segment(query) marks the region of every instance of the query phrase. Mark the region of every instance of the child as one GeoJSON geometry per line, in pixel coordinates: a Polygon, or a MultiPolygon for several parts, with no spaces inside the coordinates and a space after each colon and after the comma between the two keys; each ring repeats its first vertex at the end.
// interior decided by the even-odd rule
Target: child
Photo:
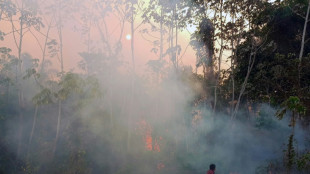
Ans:
{"type": "Polygon", "coordinates": [[[208,174],[215,174],[215,170],[216,166],[215,164],[211,164],[209,168],[210,168],[207,173],[208,174]]]}

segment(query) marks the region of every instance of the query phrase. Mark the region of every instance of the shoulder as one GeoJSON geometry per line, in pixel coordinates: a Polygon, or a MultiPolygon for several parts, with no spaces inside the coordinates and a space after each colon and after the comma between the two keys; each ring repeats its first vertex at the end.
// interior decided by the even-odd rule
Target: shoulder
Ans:
{"type": "Polygon", "coordinates": [[[214,174],[214,171],[210,170],[206,173],[209,174],[214,174]]]}

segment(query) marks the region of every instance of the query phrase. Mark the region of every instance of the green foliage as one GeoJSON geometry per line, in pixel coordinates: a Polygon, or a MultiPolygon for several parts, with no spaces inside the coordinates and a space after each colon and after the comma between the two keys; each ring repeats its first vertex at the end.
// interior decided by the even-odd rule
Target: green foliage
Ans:
{"type": "Polygon", "coordinates": [[[80,93],[84,90],[82,88],[84,84],[84,83],[83,79],[78,75],[73,73],[68,73],[64,75],[59,83],[60,89],[56,94],[55,92],[55,96],[61,100],[65,100],[71,93],[80,93]]]}
{"type": "Polygon", "coordinates": [[[11,49],[9,48],[4,47],[0,47],[0,85],[5,85],[12,84],[15,76],[15,73],[13,72],[13,68],[17,66],[18,60],[17,58],[11,55],[11,49]]]}
{"type": "Polygon", "coordinates": [[[0,41],[3,41],[4,39],[5,33],[3,31],[2,33],[0,29],[0,41]]]}
{"type": "Polygon", "coordinates": [[[57,54],[59,50],[58,51],[58,46],[59,46],[56,40],[54,39],[50,40],[48,43],[47,41],[46,47],[47,45],[48,52],[50,56],[51,57],[55,57],[57,54]]]}
{"type": "Polygon", "coordinates": [[[17,11],[15,3],[14,3],[10,0],[0,0],[0,6],[1,14],[3,13],[7,15],[9,17],[10,17],[16,14],[16,10],[17,11]]]}
{"type": "Polygon", "coordinates": [[[53,101],[57,99],[62,100],[66,100],[70,95],[74,95],[77,94],[81,97],[83,97],[83,100],[78,100],[81,102],[88,102],[88,100],[102,96],[99,83],[97,79],[93,77],[89,76],[85,79],[80,76],[80,75],[72,73],[67,73],[61,78],[60,82],[56,85],[56,89],[59,89],[55,91],[54,92],[53,88],[44,87],[41,91],[34,96],[32,100],[36,104],[40,105],[45,104],[50,104],[55,102],[53,101]]]}
{"type": "Polygon", "coordinates": [[[307,169],[309,170],[310,168],[310,152],[307,152],[303,154],[296,160],[297,165],[297,169],[300,171],[307,169]]]}
{"type": "Polygon", "coordinates": [[[305,114],[306,110],[306,109],[302,104],[300,101],[300,99],[296,96],[292,96],[290,97],[285,101],[281,104],[281,107],[284,109],[278,110],[276,114],[277,118],[282,119],[287,111],[288,110],[301,114],[305,114]]]}
{"type": "MultiPolygon", "coordinates": [[[[241,101],[243,108],[251,113],[243,115],[256,115],[256,111],[250,110],[249,105],[253,108],[255,103],[266,102],[272,105],[281,107],[275,116],[282,120],[286,113],[292,113],[291,126],[295,125],[297,114],[305,116],[310,107],[309,83],[310,79],[310,41],[305,44],[305,55],[301,63],[301,73],[297,67],[300,62],[297,58],[304,19],[298,15],[305,15],[307,0],[287,0],[275,3],[270,3],[264,0],[256,1],[209,1],[197,0],[191,1],[155,0],[143,3],[149,3],[142,13],[143,23],[150,23],[150,29],[142,29],[140,34],[149,35],[160,30],[165,37],[172,31],[183,29],[192,24],[198,26],[198,30],[193,34],[190,43],[194,48],[197,57],[196,68],[203,67],[203,75],[194,73],[191,67],[178,67],[178,80],[185,84],[184,95],[191,97],[184,108],[164,106],[167,115],[173,117],[174,110],[182,110],[182,117],[178,117],[174,124],[180,124],[181,129],[171,130],[170,119],[157,121],[166,124],[165,126],[149,125],[153,144],[159,143],[161,152],[145,151],[142,136],[132,133],[132,140],[135,144],[130,150],[126,148],[129,124],[126,115],[131,114],[135,116],[132,122],[147,118],[151,114],[157,115],[154,108],[160,109],[165,102],[157,101],[156,106],[143,94],[150,91],[137,91],[133,94],[143,101],[131,104],[130,97],[133,92],[123,87],[124,83],[111,78],[119,75],[118,67],[125,64],[120,57],[121,43],[109,44],[109,33],[103,33],[103,46],[95,53],[91,47],[87,53],[81,53],[88,74],[97,76],[88,76],[84,74],[61,72],[54,79],[38,74],[39,61],[26,54],[22,54],[21,60],[16,59],[10,48],[0,46],[0,173],[58,173],[62,174],[83,173],[134,173],[137,165],[146,164],[139,173],[175,173],[181,169],[181,173],[202,173],[207,158],[203,149],[213,148],[202,146],[207,140],[214,144],[218,137],[226,137],[218,132],[231,124],[226,122],[224,127],[218,126],[217,131],[205,133],[209,128],[200,128],[205,120],[206,100],[212,98],[210,94],[214,89],[214,76],[219,75],[218,106],[220,112],[225,112],[233,107],[232,94],[236,96],[247,72],[249,57],[253,55],[253,46],[259,45],[263,42],[261,49],[255,53],[256,59],[246,87],[245,96],[241,101]],[[25,124],[22,141],[23,150],[28,151],[20,156],[21,162],[10,152],[16,142],[15,131],[20,126],[11,124],[16,122],[21,112],[24,116],[25,124]],[[224,39],[223,50],[233,52],[229,57],[233,67],[217,72],[216,66],[219,50],[216,45],[220,39],[224,39]],[[62,118],[65,122],[59,127],[60,133],[58,144],[60,150],[52,159],[51,150],[54,145],[55,124],[57,120],[55,110],[58,106],[56,101],[62,101],[62,118]],[[31,127],[26,123],[37,120],[31,147],[27,147],[27,141],[31,127]],[[18,107],[23,96],[19,94],[20,90],[32,96],[32,103],[26,100],[22,109],[18,107]],[[20,86],[22,76],[24,81],[36,80],[35,84],[20,86]],[[197,138],[197,142],[187,142],[179,135],[185,133],[186,139],[197,138]],[[156,169],[158,164],[167,165],[161,170],[156,169]],[[23,63],[23,72],[15,71],[23,63]],[[220,12],[227,16],[226,22],[220,16],[220,12]],[[37,109],[35,113],[39,117],[33,116],[33,109],[37,109]],[[103,96],[102,89],[109,92],[103,96]],[[236,84],[232,92],[232,81],[236,84]],[[8,126],[12,132],[5,132],[8,126]],[[133,104],[135,112],[130,111],[133,104]],[[115,82],[120,84],[114,89],[115,82]],[[192,161],[198,161],[198,165],[192,161]],[[162,28],[157,27],[162,24],[162,28]]],[[[90,28],[83,28],[83,33],[90,35],[91,27],[97,27],[98,31],[105,30],[99,27],[113,12],[117,12],[116,16],[125,21],[129,19],[132,11],[137,15],[144,6],[135,1],[118,0],[114,1],[98,0],[93,2],[85,1],[96,12],[86,11],[81,20],[90,28]],[[130,3],[136,4],[133,8],[130,3]]],[[[12,16],[14,23],[15,35],[21,26],[26,28],[20,36],[31,31],[34,35],[46,25],[41,18],[41,10],[35,1],[23,1],[26,5],[24,9],[18,8],[12,0],[0,0],[0,13],[1,21],[9,22],[12,16]]],[[[285,166],[280,166],[279,162],[271,162],[258,169],[256,173],[279,173],[294,170],[295,165],[302,173],[309,171],[310,152],[298,155],[293,133],[288,140],[285,152],[285,166]]],[[[57,18],[69,18],[68,11],[74,9],[73,5],[84,1],[76,1],[60,0],[47,7],[48,15],[52,14],[52,28],[57,18]],[[57,9],[61,4],[63,9],[57,9]]],[[[161,46],[165,46],[166,50],[161,50],[163,56],[175,54],[169,58],[173,63],[180,61],[181,47],[177,45],[167,47],[170,38],[164,38],[163,45],[156,39],[153,43],[153,52],[158,54],[161,46]]],[[[255,128],[270,130],[278,123],[269,117],[270,113],[261,111],[255,119],[255,128]]],[[[54,57],[59,53],[61,45],[49,35],[46,42],[47,56],[54,57]]],[[[163,59],[149,61],[148,65],[157,73],[163,72],[169,64],[163,59]]],[[[170,103],[179,102],[178,98],[173,96],[175,87],[164,94],[172,95],[170,103]]],[[[209,156],[216,156],[216,164],[221,163],[221,157],[228,154],[216,154],[212,151],[209,156]]],[[[5,33],[0,31],[0,40],[8,39],[5,33]]],[[[64,26],[65,22],[55,24],[58,28],[64,26]]],[[[135,79],[135,87],[139,89],[139,80],[135,79]]],[[[223,164],[230,165],[231,161],[224,160],[223,164]]],[[[247,126],[253,126],[251,117],[247,126]]],[[[84,12],[89,7],[82,7],[84,12]]],[[[171,84],[166,78],[166,85],[171,84]]],[[[309,29],[305,35],[310,35],[309,29]]]]}
{"type": "Polygon", "coordinates": [[[47,88],[43,88],[45,89],[42,89],[39,93],[34,96],[32,100],[33,100],[33,103],[37,105],[48,104],[53,103],[53,95],[51,90],[47,88]]]}
{"type": "MultiPolygon", "coordinates": [[[[309,107],[308,101],[309,93],[305,92],[309,90],[309,86],[306,81],[309,81],[308,71],[310,66],[308,56],[303,57],[301,74],[299,77],[298,67],[299,61],[296,55],[298,55],[300,50],[301,37],[303,29],[304,21],[298,14],[304,14],[300,10],[297,15],[291,8],[295,6],[292,3],[290,7],[284,2],[283,2],[278,4],[278,3],[264,5],[257,17],[253,18],[253,30],[255,30],[255,36],[258,40],[265,41],[261,48],[256,54],[256,59],[250,75],[248,81],[246,88],[246,92],[249,99],[255,101],[266,102],[265,96],[268,96],[268,102],[274,105],[278,105],[282,103],[290,96],[297,96],[305,105],[305,107],[309,107]],[[298,81],[298,79],[302,79],[302,81],[298,81]]],[[[235,60],[235,72],[234,76],[237,88],[242,85],[243,80],[247,73],[247,68],[251,51],[252,38],[249,36],[253,35],[253,31],[249,30],[246,34],[242,35],[245,40],[237,48],[237,55],[235,60]]],[[[310,43],[306,41],[305,48],[305,55],[310,52],[308,45],[310,43]]],[[[307,35],[310,33],[310,29],[306,31],[307,35]]]]}
{"type": "Polygon", "coordinates": [[[31,69],[27,69],[26,71],[26,75],[23,77],[24,81],[25,79],[29,79],[31,76],[36,75],[37,75],[38,78],[39,76],[36,71],[36,69],[32,68],[31,69]]]}
{"type": "Polygon", "coordinates": [[[306,109],[300,101],[300,99],[299,98],[295,96],[291,96],[285,101],[281,104],[282,109],[281,109],[276,112],[276,116],[278,119],[282,119],[287,112],[288,111],[289,111],[293,112],[291,117],[290,124],[293,128],[294,129],[296,122],[295,114],[298,113],[296,114],[304,115],[306,113],[306,109]]]}
{"type": "Polygon", "coordinates": [[[201,66],[210,67],[212,68],[214,63],[213,57],[214,51],[214,25],[210,19],[206,18],[204,18],[199,25],[198,31],[195,32],[191,37],[191,41],[190,43],[196,52],[197,58],[196,62],[196,66],[197,68],[201,66]]]}
{"type": "Polygon", "coordinates": [[[287,149],[284,151],[286,155],[285,156],[285,166],[289,172],[290,171],[291,171],[296,162],[295,160],[296,158],[296,153],[294,147],[294,136],[293,134],[289,136],[288,144],[287,145],[287,149]]]}

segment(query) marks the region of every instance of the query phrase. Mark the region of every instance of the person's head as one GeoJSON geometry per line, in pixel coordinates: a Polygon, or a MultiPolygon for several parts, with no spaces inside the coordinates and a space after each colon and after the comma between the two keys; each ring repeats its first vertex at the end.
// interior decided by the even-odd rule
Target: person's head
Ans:
{"type": "Polygon", "coordinates": [[[216,165],[214,164],[212,164],[209,166],[210,170],[211,170],[215,171],[216,165]]]}

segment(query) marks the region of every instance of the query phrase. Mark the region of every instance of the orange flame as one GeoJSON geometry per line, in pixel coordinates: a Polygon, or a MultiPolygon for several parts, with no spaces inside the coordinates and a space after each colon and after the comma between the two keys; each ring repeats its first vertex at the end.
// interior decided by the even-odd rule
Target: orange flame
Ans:
{"type": "Polygon", "coordinates": [[[141,134],[142,134],[143,140],[145,144],[145,149],[149,151],[153,151],[160,152],[160,148],[159,141],[163,139],[162,138],[161,136],[158,138],[153,138],[152,135],[152,130],[151,125],[144,120],[141,121],[137,123],[141,134]]]}

